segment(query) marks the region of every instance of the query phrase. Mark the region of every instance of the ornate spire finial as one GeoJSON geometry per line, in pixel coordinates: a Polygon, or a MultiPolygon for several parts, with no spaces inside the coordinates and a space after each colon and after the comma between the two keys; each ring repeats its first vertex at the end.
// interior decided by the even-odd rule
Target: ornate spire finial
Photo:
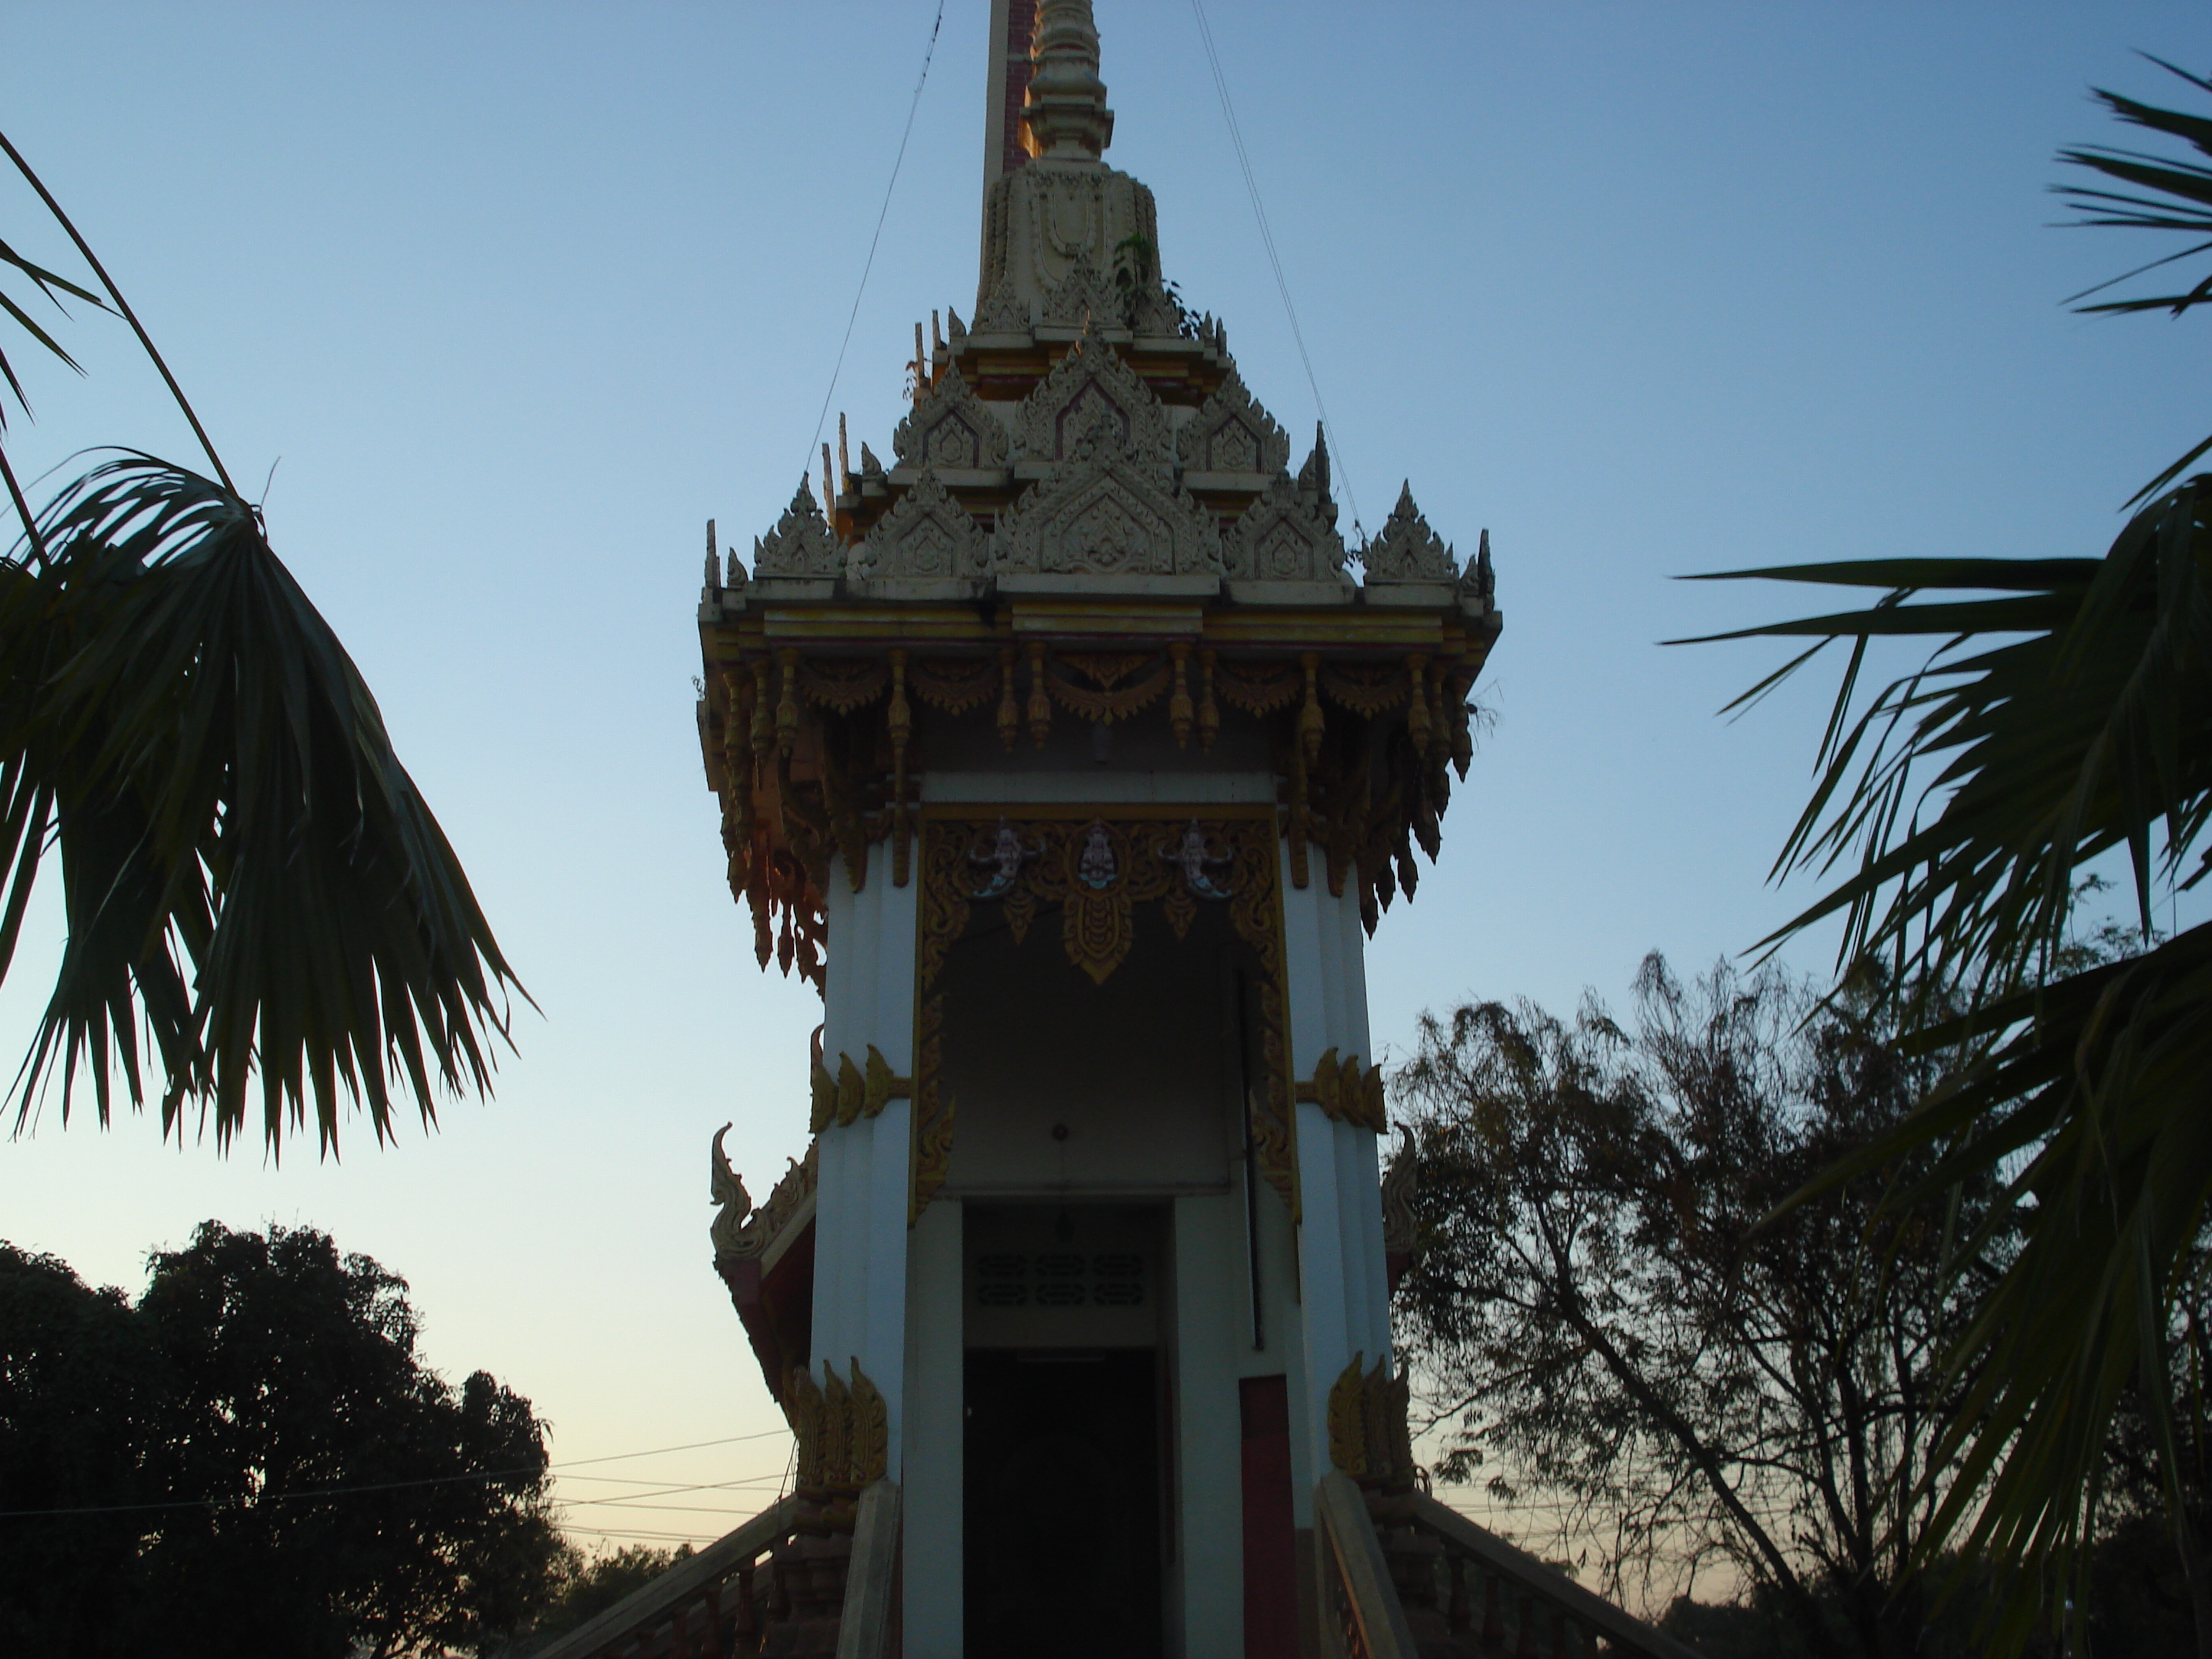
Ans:
{"type": "Polygon", "coordinates": [[[1099,40],[1090,0],[1040,0],[1032,52],[1034,63],[1023,118],[1036,156],[1054,159],[1097,159],[1111,141],[1114,114],[1106,106],[1106,88],[1099,77],[1099,40]]]}

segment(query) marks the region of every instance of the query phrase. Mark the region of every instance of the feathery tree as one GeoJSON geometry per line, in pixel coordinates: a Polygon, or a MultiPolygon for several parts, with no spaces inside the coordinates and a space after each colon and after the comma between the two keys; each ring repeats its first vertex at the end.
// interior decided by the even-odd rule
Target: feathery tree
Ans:
{"type": "Polygon", "coordinates": [[[213,477],[130,449],[98,462],[34,512],[4,451],[7,401],[28,414],[22,381],[0,347],[0,471],[21,534],[0,561],[0,978],[5,978],[40,867],[57,854],[69,934],[54,988],[11,1094],[19,1129],[48,1083],[58,1079],[64,1123],[82,1073],[106,1124],[118,1074],[133,1107],[158,1097],[165,1135],[192,1109],[227,1149],[257,1091],[270,1152],[313,1110],[321,1150],[335,1154],[341,1098],[365,1105],[379,1141],[390,1133],[395,1092],[432,1121],[437,1091],[489,1092],[493,1037],[507,1038],[507,992],[520,992],[454,853],[393,750],[373,696],[340,641],[270,548],[259,511],[241,496],[181,389],[92,249],[13,144],[0,147],[84,258],[98,291],[44,268],[0,240],[0,273],[28,283],[21,302],[0,286],[0,308],[35,348],[77,366],[31,308],[70,296],[117,315],[131,328],[192,428],[213,477]]]}

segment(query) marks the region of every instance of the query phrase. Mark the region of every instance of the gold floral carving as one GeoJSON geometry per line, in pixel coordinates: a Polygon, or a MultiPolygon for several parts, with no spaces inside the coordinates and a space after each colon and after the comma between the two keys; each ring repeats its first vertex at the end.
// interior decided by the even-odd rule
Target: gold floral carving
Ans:
{"type": "Polygon", "coordinates": [[[848,1455],[846,1485],[863,1488],[888,1473],[888,1416],[886,1401],[874,1383],[865,1374],[856,1356],[850,1362],[848,1455]]]}
{"type": "Polygon", "coordinates": [[[865,1082],[861,1073],[848,1054],[840,1053],[836,1083],[836,1122],[840,1127],[849,1127],[858,1120],[865,1097],[865,1082]]]}
{"type": "Polygon", "coordinates": [[[823,1364],[824,1383],[822,1389],[821,1486],[834,1487],[847,1485],[850,1458],[852,1417],[850,1393],[843,1381],[838,1376],[833,1366],[823,1364]]]}
{"type": "Polygon", "coordinates": [[[800,1490],[818,1490],[824,1486],[824,1435],[825,1399],[806,1364],[794,1364],[791,1369],[781,1402],[796,1441],[795,1485],[800,1490]]]}
{"type": "Polygon", "coordinates": [[[916,1218],[943,1181],[951,1147],[952,1103],[938,1098],[943,995],[935,989],[952,945],[966,933],[976,906],[995,905],[1018,948],[1041,908],[1060,907],[1063,953],[1096,983],[1103,984],[1127,958],[1134,941],[1134,906],[1158,902],[1177,939],[1185,936],[1198,908],[1179,850],[1189,834],[1200,837],[1206,898],[1225,897],[1231,928],[1258,960],[1262,1072],[1247,1100],[1256,1164],[1296,1218],[1300,1214],[1288,1063],[1285,971],[1277,875],[1276,830],[1272,814],[1209,817],[1162,813],[1109,818],[1045,817],[1014,822],[993,815],[931,817],[924,825],[917,973],[919,1000],[914,1085],[915,1152],[910,1218],[916,1218]],[[1002,877],[988,854],[1009,832],[1024,854],[1013,874],[1002,877]]]}
{"type": "Polygon", "coordinates": [[[1364,1352],[1356,1352],[1329,1389],[1326,1417],[1331,1462],[1347,1474],[1357,1477],[1367,1472],[1367,1437],[1364,1420],[1364,1352]]]}
{"type": "Polygon", "coordinates": [[[1358,1054],[1347,1055],[1340,1062],[1337,1048],[1331,1047],[1317,1060],[1312,1080],[1297,1085],[1297,1098],[1318,1104],[1330,1120],[1382,1133],[1388,1133],[1384,1082],[1379,1065],[1361,1071],[1358,1054]]]}
{"type": "Polygon", "coordinates": [[[955,1102],[939,1083],[944,996],[939,994],[924,999],[917,1014],[913,1112],[909,1124],[912,1140],[909,1225],[913,1225],[946,1179],[952,1143],[955,1102]]]}
{"type": "Polygon", "coordinates": [[[818,1027],[812,1036],[810,1070],[811,1109],[810,1133],[818,1136],[830,1127],[835,1118],[837,1108],[837,1085],[836,1079],[823,1063],[821,1047],[821,1030],[818,1027]]]}
{"type": "Polygon", "coordinates": [[[1364,1485],[1391,1492],[1409,1489],[1414,1480],[1414,1468],[1408,1421],[1409,1380],[1402,1371],[1393,1376],[1386,1355],[1371,1370],[1363,1371],[1364,1353],[1356,1353],[1330,1388],[1327,1405],[1327,1424],[1331,1462],[1364,1485]]]}

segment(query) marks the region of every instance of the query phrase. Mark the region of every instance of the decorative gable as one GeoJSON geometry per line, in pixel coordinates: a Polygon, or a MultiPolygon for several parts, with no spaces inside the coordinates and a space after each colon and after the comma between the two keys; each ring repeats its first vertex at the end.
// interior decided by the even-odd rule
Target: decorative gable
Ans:
{"type": "Polygon", "coordinates": [[[1226,548],[1229,575],[1240,580],[1273,582],[1326,582],[1338,587],[1346,582],[1344,544],[1329,515],[1293,483],[1286,471],[1279,470],[1265,492],[1238,520],[1226,548]]]}
{"type": "Polygon", "coordinates": [[[892,441],[896,464],[904,466],[970,471],[1003,466],[1008,459],[1010,443],[1004,426],[968,386],[956,368],[948,368],[935,386],[919,401],[896,429],[892,441]]]}
{"type": "Polygon", "coordinates": [[[1171,470],[1169,420],[1164,407],[1112,346],[1087,334],[1057,364],[1022,404],[1017,416],[1016,444],[1018,457],[1036,461],[1060,462],[1103,422],[1110,435],[1110,447],[1139,465],[1159,471],[1164,480],[1171,470]]]}
{"type": "Polygon", "coordinates": [[[847,552],[826,522],[806,480],[803,477],[793,498],[772,532],[755,542],[754,576],[757,580],[837,578],[846,574],[847,552]]]}
{"type": "Polygon", "coordinates": [[[1369,543],[1362,554],[1366,585],[1380,583],[1455,583],[1460,574],[1453,552],[1419,513],[1411,496],[1409,482],[1401,487],[1401,493],[1381,534],[1369,543]]]}
{"type": "Polygon", "coordinates": [[[1089,410],[1091,426],[1057,469],[1000,520],[996,568],[1001,574],[1131,576],[1218,576],[1223,570],[1221,540],[1212,521],[1183,490],[1170,483],[1160,466],[1145,464],[1121,442],[1114,408],[1103,403],[1089,410]]]}
{"type": "Polygon", "coordinates": [[[933,471],[925,471],[912,489],[872,528],[853,556],[852,575],[869,582],[908,580],[941,581],[980,579],[989,573],[990,544],[968,511],[953,498],[933,471]]]}
{"type": "Polygon", "coordinates": [[[1201,406],[1194,418],[1177,433],[1177,455],[1186,471],[1273,473],[1286,470],[1290,442],[1285,433],[1266,410],[1257,404],[1232,366],[1224,382],[1201,406]]]}
{"type": "Polygon", "coordinates": [[[1081,257],[1048,295],[1039,323],[1043,326],[1104,326],[1121,321],[1119,295],[1113,283],[1091,265],[1087,258],[1081,257]]]}

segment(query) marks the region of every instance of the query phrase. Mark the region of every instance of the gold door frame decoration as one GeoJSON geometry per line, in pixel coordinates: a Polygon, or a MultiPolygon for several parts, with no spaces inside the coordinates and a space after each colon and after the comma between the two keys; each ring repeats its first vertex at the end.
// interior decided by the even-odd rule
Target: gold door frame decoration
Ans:
{"type": "Polygon", "coordinates": [[[1225,903],[1232,929],[1260,962],[1261,1078],[1247,1091],[1247,1108],[1255,1161],[1297,1219],[1299,1215],[1276,812],[1273,807],[1065,806],[1031,805],[1000,809],[969,806],[925,810],[921,831],[909,1224],[915,1222],[945,1179],[951,1150],[955,1103],[939,1085],[944,994],[936,988],[952,945],[965,934],[975,905],[1000,905],[1015,945],[1023,945],[1042,907],[1060,908],[1060,945],[1069,961],[1102,985],[1122,963],[1134,943],[1134,907],[1156,902],[1177,939],[1184,938],[1202,902],[1225,903]]]}

